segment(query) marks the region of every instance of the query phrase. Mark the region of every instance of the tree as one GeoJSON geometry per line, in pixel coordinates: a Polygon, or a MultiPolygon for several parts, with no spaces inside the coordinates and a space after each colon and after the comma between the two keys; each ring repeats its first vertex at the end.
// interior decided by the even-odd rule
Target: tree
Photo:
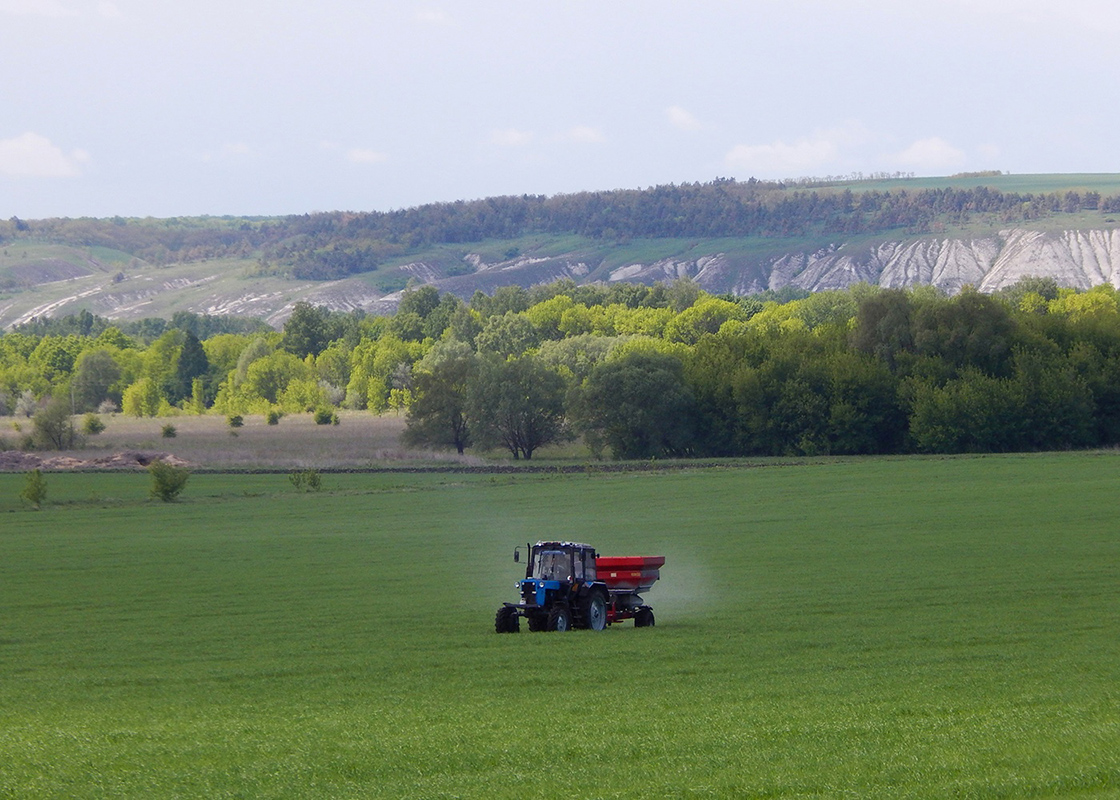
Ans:
{"type": "Polygon", "coordinates": [[[409,409],[404,437],[408,444],[419,445],[454,446],[460,455],[471,442],[466,413],[467,386],[474,372],[477,358],[468,344],[453,340],[438,343],[417,365],[413,373],[414,399],[409,409]]]}
{"type": "Polygon", "coordinates": [[[528,349],[540,344],[536,328],[524,313],[508,311],[500,316],[493,316],[486,323],[483,329],[474,339],[479,352],[490,352],[504,357],[519,356],[528,349]]]}
{"type": "Polygon", "coordinates": [[[47,490],[46,481],[39,469],[35,469],[28,473],[24,488],[21,493],[21,497],[25,499],[34,506],[35,510],[39,510],[47,495],[47,490]]]}
{"type": "Polygon", "coordinates": [[[105,347],[86,351],[79,357],[76,370],[71,384],[74,395],[74,411],[79,412],[95,410],[102,401],[110,398],[112,393],[117,395],[111,399],[119,401],[120,397],[119,392],[111,392],[113,386],[121,377],[120,365],[111,353],[105,347]]]}
{"type": "Polygon", "coordinates": [[[593,447],[599,440],[609,445],[614,458],[644,458],[686,455],[690,452],[694,439],[695,404],[692,391],[685,385],[681,361],[669,354],[638,351],[599,364],[591,373],[575,404],[576,426],[585,433],[593,447]]]}
{"type": "Polygon", "coordinates": [[[193,395],[193,380],[207,375],[210,365],[205,351],[198,337],[190,331],[186,331],[184,335],[183,344],[179,354],[176,373],[176,395],[181,399],[193,395]]]}
{"type": "Polygon", "coordinates": [[[500,445],[509,449],[515,459],[530,459],[538,447],[568,439],[570,435],[565,422],[563,401],[564,381],[559,375],[543,366],[533,357],[524,356],[507,360],[491,354],[480,358],[478,372],[468,384],[467,397],[467,416],[473,437],[483,447],[500,445]]]}
{"type": "Polygon", "coordinates": [[[329,310],[324,307],[316,307],[305,301],[295,303],[292,314],[285,323],[281,343],[282,348],[302,359],[309,354],[316,356],[329,345],[336,336],[332,335],[332,327],[329,310]]]}
{"type": "Polygon", "coordinates": [[[64,450],[73,448],[79,442],[79,436],[74,427],[70,412],[70,403],[68,398],[58,397],[52,399],[34,415],[33,419],[35,444],[42,449],[64,450]]]}

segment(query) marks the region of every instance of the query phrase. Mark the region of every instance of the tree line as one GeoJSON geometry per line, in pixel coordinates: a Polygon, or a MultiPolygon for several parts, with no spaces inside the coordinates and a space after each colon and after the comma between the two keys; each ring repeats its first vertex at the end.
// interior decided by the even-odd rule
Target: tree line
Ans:
{"type": "Polygon", "coordinates": [[[793,237],[886,233],[900,230],[916,234],[979,220],[1010,225],[1065,213],[1120,211],[1120,198],[1087,191],[1040,193],[1003,192],[982,185],[970,189],[870,190],[855,192],[840,186],[720,178],[710,182],[663,185],[644,189],[584,192],[551,196],[525,195],[431,204],[387,212],[333,212],[267,218],[63,219],[0,221],[0,246],[31,239],[81,246],[111,248],[155,264],[225,257],[258,258],[264,268],[288,271],[303,279],[329,279],[372,270],[389,259],[409,256],[436,245],[474,243],[489,239],[509,240],[533,234],[574,235],[609,241],[651,238],[793,237]]]}
{"type": "Polygon", "coordinates": [[[1083,292],[1060,288],[1050,279],[1028,279],[991,296],[967,288],[951,298],[930,287],[894,291],[866,285],[797,297],[714,297],[686,279],[669,284],[580,286],[568,280],[526,289],[509,286],[465,301],[427,286],[406,292],[394,316],[375,317],[298,304],[282,329],[223,330],[214,319],[187,314],[149,340],[85,313],[0,334],[0,413],[32,415],[53,398],[66,406],[56,414],[117,411],[138,416],[198,413],[278,415],[347,409],[405,413],[410,444],[457,450],[503,448],[514,458],[531,458],[544,446],[580,436],[596,456],[623,458],[778,455],[993,452],[1112,446],[1120,442],[1120,295],[1108,284],[1083,292]]]}

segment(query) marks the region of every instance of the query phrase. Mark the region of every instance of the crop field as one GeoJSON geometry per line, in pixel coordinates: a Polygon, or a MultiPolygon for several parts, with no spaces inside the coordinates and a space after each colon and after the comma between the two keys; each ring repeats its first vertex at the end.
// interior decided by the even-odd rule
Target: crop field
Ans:
{"type": "Polygon", "coordinates": [[[20,505],[21,474],[0,474],[0,797],[794,797],[937,797],[1116,796],[1120,791],[1119,454],[1086,453],[978,458],[837,460],[764,467],[566,474],[323,474],[319,493],[297,493],[284,475],[192,475],[180,503],[151,503],[145,474],[48,474],[48,504],[38,513],[20,505]],[[663,578],[646,597],[658,614],[655,629],[616,625],[603,632],[495,635],[492,616],[522,573],[511,557],[514,544],[554,537],[589,541],[607,555],[664,554],[663,578]]]}

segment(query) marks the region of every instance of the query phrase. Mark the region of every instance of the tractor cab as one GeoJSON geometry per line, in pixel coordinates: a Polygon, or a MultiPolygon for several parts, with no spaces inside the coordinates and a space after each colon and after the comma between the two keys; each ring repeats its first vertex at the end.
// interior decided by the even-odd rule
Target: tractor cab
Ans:
{"type": "Polygon", "coordinates": [[[595,551],[590,545],[567,542],[539,542],[530,548],[530,556],[526,571],[526,579],[536,581],[579,582],[592,582],[596,581],[595,551]]]}

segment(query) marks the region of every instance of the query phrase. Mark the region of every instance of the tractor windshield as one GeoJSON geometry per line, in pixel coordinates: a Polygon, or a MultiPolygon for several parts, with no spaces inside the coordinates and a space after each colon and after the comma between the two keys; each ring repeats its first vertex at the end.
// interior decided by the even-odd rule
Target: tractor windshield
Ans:
{"type": "Polygon", "coordinates": [[[543,550],[536,553],[533,566],[533,577],[542,580],[552,580],[565,581],[569,579],[571,568],[571,559],[569,554],[563,551],[543,550]]]}

